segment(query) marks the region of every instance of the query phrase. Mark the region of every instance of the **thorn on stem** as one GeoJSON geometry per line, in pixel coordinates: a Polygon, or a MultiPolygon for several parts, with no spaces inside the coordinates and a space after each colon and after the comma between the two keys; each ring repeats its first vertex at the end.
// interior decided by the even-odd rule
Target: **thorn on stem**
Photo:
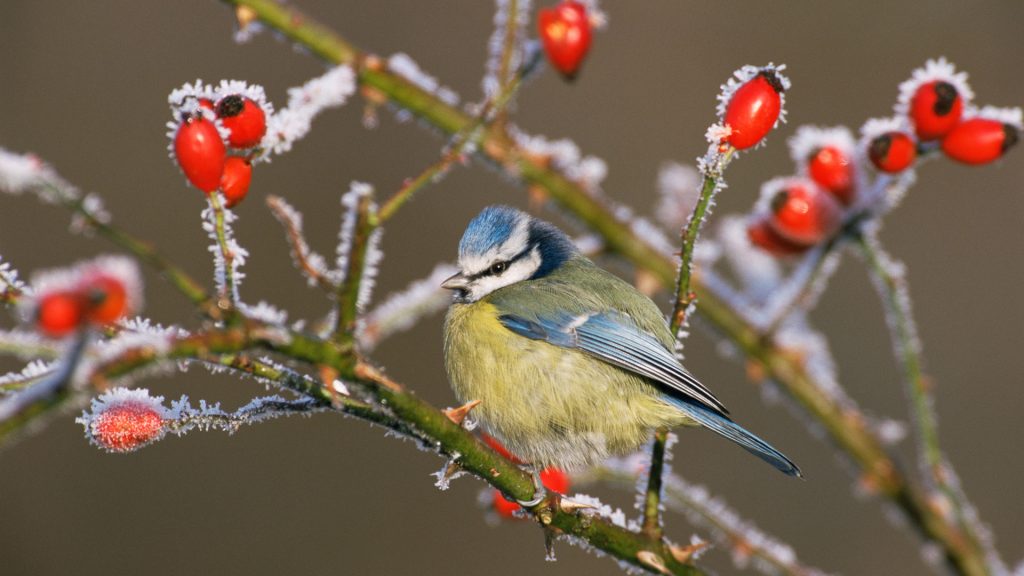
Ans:
{"type": "Polygon", "coordinates": [[[704,541],[698,541],[687,546],[670,546],[669,550],[675,560],[681,563],[688,563],[693,559],[701,552],[709,547],[711,543],[704,541]]]}
{"type": "Polygon", "coordinates": [[[449,408],[444,410],[443,412],[446,417],[456,425],[461,426],[463,422],[473,408],[474,408],[483,402],[479,400],[474,400],[456,408],[449,408]]]}
{"type": "Polygon", "coordinates": [[[654,552],[649,550],[641,550],[636,554],[637,559],[640,564],[661,574],[669,575],[671,573],[667,568],[662,558],[654,552]]]}

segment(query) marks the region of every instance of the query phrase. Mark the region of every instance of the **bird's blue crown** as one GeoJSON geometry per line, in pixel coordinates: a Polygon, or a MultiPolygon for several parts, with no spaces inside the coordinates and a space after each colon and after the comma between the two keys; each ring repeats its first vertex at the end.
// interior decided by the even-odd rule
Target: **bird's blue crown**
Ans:
{"type": "Polygon", "coordinates": [[[571,239],[555,226],[547,222],[533,218],[529,215],[513,207],[502,205],[494,205],[486,208],[470,222],[459,244],[460,259],[482,256],[490,252],[507,251],[511,248],[517,255],[524,256],[537,247],[541,257],[541,264],[532,278],[545,276],[575,254],[577,250],[571,239]]]}

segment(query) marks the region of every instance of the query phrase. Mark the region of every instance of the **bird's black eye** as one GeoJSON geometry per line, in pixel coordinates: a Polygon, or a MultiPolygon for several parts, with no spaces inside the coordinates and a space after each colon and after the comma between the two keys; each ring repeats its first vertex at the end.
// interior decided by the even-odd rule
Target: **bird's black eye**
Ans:
{"type": "Polygon", "coordinates": [[[492,265],[489,270],[489,274],[494,275],[500,274],[505,271],[508,267],[508,262],[504,261],[499,261],[492,265]]]}

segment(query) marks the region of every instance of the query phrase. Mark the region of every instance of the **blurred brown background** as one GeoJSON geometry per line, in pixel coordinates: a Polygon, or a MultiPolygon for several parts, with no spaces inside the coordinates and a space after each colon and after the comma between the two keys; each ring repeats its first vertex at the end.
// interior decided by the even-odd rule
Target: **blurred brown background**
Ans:
{"type": "MultiPolygon", "coordinates": [[[[70,415],[0,453],[0,574],[239,573],[616,574],[617,566],[562,543],[556,564],[545,563],[540,530],[521,522],[488,527],[475,499],[483,484],[466,478],[440,493],[429,476],[442,462],[357,421],[321,415],[266,423],[231,436],[210,432],[169,439],[132,456],[112,456],[88,446],[70,415]]],[[[735,163],[715,214],[746,211],[763,179],[793,171],[784,142],[800,123],[860,125],[867,117],[889,115],[900,82],[928,58],[945,55],[967,72],[980,103],[1021,106],[1024,2],[878,2],[837,3],[604,2],[611,20],[574,86],[548,72],[524,89],[515,121],[531,132],[575,139],[584,151],[608,160],[607,194],[648,214],[654,202],[657,169],[666,159],[687,163],[700,154],[720,83],[742,63],[785,62],[795,86],[787,97],[790,123],[770,137],[770,146],[735,163]]],[[[153,241],[194,275],[208,279],[211,267],[198,218],[203,203],[166,156],[167,92],[187,80],[239,78],[263,84],[280,107],[287,88],[322,72],[323,64],[264,33],[248,45],[233,44],[230,11],[216,2],[67,2],[6,0],[0,10],[0,147],[38,153],[81,189],[101,193],[121,227],[153,241]]],[[[1008,562],[1023,557],[1020,449],[1024,328],[1024,260],[1024,150],[1017,149],[1000,165],[971,169],[943,161],[929,162],[903,206],[888,220],[884,236],[890,251],[907,263],[929,371],[935,377],[943,443],[1008,562]]],[[[719,357],[709,336],[699,332],[687,342],[689,367],[711,385],[741,421],[768,438],[804,467],[807,481],[793,481],[707,433],[684,433],[675,451],[675,469],[708,486],[768,532],[793,545],[806,563],[846,574],[926,574],[917,539],[888,522],[879,503],[858,498],[846,468],[782,406],[764,404],[738,364],[719,357]]],[[[341,194],[354,179],[370,182],[386,195],[438,158],[440,139],[412,124],[398,124],[386,110],[376,131],[361,127],[361,101],[318,118],[311,137],[257,172],[250,198],[239,210],[238,237],[252,252],[242,295],[287,307],[293,318],[319,318],[328,305],[294,272],[279,228],[261,203],[266,194],[282,194],[306,215],[309,241],[323,253],[333,254],[341,194]]],[[[385,55],[403,50],[468,100],[477,100],[493,12],[492,2],[305,1],[299,5],[364,48],[385,55]]],[[[491,171],[475,165],[428,189],[387,228],[379,297],[429,272],[437,261],[451,259],[466,221],[482,207],[498,201],[524,205],[524,195],[491,171]]],[[[878,302],[857,260],[847,256],[814,318],[830,335],[843,382],[866,410],[904,420],[906,411],[878,302]]],[[[110,244],[67,234],[68,215],[28,197],[0,197],[0,254],[26,273],[112,250],[110,244]]],[[[440,318],[390,340],[374,355],[394,376],[440,407],[453,402],[441,365],[440,318]]],[[[155,392],[175,399],[182,393],[236,407],[264,389],[196,368],[187,374],[145,382],[155,392]]],[[[195,323],[183,300],[147,271],[146,313],[161,322],[195,323]]],[[[695,531],[681,516],[668,516],[668,534],[682,541],[695,531]]],[[[724,549],[706,555],[704,564],[723,573],[735,572],[724,549]]],[[[633,497],[596,487],[590,491],[628,508],[633,497]]]]}

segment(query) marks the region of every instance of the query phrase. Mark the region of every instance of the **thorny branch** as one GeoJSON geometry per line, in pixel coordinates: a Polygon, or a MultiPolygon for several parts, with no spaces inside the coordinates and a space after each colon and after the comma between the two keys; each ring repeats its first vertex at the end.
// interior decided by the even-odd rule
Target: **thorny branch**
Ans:
{"type": "MultiPolygon", "coordinates": [[[[696,278],[693,289],[699,301],[701,314],[753,363],[761,366],[766,376],[775,381],[815,418],[821,422],[834,442],[861,468],[866,484],[874,487],[877,493],[896,502],[921,535],[941,546],[947,563],[959,573],[982,574],[986,572],[983,551],[963,536],[962,531],[931,506],[927,494],[910,482],[861,415],[844,408],[822,392],[797,355],[782,348],[730,308],[696,278]]],[[[592,195],[542,160],[522,151],[508,134],[493,126],[481,141],[480,154],[504,168],[506,172],[525,183],[545,190],[552,199],[602,237],[609,249],[639,267],[648,270],[666,286],[675,280],[676,263],[629,230],[628,225],[613,215],[602,200],[592,195]]],[[[246,7],[262,22],[326,61],[353,65],[357,70],[360,84],[373,88],[399,106],[445,133],[455,134],[473,122],[468,115],[383,68],[366,66],[366,55],[343,38],[292,7],[267,0],[224,0],[229,4],[246,7]]]]}

